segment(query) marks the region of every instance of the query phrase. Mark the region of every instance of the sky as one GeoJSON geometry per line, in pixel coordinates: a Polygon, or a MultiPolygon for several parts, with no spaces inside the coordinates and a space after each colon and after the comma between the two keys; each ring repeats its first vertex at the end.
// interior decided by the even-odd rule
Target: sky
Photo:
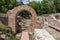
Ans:
{"type": "MultiPolygon", "coordinates": [[[[21,1],[25,4],[28,4],[29,3],[28,0],[23,0],[21,1]]],[[[30,2],[35,1],[40,1],[41,2],[43,0],[30,0],[30,2]]],[[[19,2],[21,0],[16,0],[19,2]]]]}

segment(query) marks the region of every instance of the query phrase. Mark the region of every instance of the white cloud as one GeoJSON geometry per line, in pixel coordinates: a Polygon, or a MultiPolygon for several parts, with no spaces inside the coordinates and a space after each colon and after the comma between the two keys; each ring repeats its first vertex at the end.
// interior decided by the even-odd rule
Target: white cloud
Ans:
{"type": "Polygon", "coordinates": [[[23,0],[24,5],[25,4],[29,4],[28,0],[23,0]]]}
{"type": "Polygon", "coordinates": [[[43,0],[30,0],[31,2],[34,1],[40,1],[41,2],[43,0]]]}
{"type": "MultiPolygon", "coordinates": [[[[25,4],[29,4],[28,0],[23,0],[21,1],[25,4]]],[[[34,1],[38,2],[39,1],[41,2],[42,0],[29,0],[30,2],[34,1]]],[[[19,2],[21,0],[16,0],[19,2]]]]}

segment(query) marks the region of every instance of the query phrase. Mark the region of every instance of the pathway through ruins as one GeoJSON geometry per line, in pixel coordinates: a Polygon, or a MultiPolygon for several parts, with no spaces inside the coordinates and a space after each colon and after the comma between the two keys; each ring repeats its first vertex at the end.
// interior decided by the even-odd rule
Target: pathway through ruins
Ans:
{"type": "Polygon", "coordinates": [[[22,32],[22,35],[21,40],[29,40],[29,37],[28,30],[26,30],[22,32]]]}

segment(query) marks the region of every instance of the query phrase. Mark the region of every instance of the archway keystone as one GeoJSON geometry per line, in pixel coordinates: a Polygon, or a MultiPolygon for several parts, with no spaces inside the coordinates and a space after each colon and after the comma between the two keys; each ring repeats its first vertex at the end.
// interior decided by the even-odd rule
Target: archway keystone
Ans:
{"type": "Polygon", "coordinates": [[[13,32],[15,33],[17,28],[17,23],[16,25],[17,20],[17,16],[21,11],[25,10],[29,12],[29,14],[30,12],[32,16],[31,17],[32,24],[30,28],[29,26],[29,29],[30,31],[34,29],[35,28],[41,28],[41,26],[38,22],[37,24],[37,15],[34,9],[29,6],[25,5],[20,5],[22,6],[15,7],[14,9],[10,10],[7,12],[8,20],[8,26],[11,27],[13,32]]]}

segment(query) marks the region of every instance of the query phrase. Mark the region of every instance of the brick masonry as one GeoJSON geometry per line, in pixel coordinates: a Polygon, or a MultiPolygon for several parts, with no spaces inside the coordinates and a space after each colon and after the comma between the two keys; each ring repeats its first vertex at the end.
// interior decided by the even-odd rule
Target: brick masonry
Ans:
{"type": "Polygon", "coordinates": [[[33,31],[35,27],[36,28],[41,28],[41,26],[38,22],[37,24],[37,15],[35,11],[32,7],[26,5],[22,5],[20,6],[13,8],[15,9],[10,10],[7,12],[8,20],[8,26],[11,27],[13,32],[16,33],[16,31],[18,28],[17,27],[17,23],[16,25],[17,21],[17,16],[21,11],[25,10],[29,12],[30,14],[31,12],[32,17],[31,15],[32,24],[28,29],[29,31],[33,31]]]}

